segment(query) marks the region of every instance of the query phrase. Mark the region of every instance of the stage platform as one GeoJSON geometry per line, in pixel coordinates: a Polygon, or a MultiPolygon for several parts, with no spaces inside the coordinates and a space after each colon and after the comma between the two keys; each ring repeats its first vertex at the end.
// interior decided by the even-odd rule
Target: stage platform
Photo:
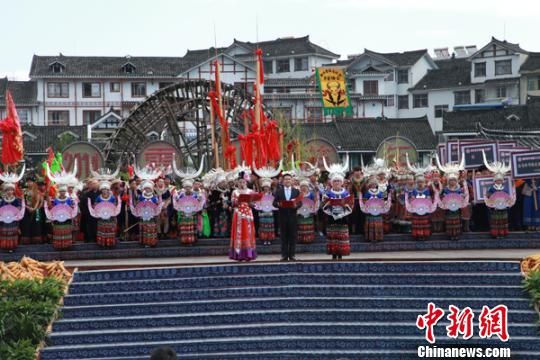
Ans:
{"type": "MultiPolygon", "coordinates": [[[[108,259],[157,258],[208,257],[224,257],[228,254],[229,238],[216,238],[212,239],[199,239],[196,244],[188,246],[180,244],[179,239],[161,239],[155,248],[144,248],[139,243],[120,241],[115,248],[101,248],[94,243],[76,243],[72,249],[60,251],[53,249],[50,244],[34,245],[21,245],[12,253],[4,251],[0,253],[0,261],[11,261],[18,260],[25,255],[41,261],[58,260],[74,261],[79,260],[108,259]]],[[[540,233],[512,232],[506,239],[492,239],[488,233],[471,233],[463,234],[460,240],[454,241],[448,240],[446,234],[434,234],[428,241],[414,241],[410,235],[404,234],[388,234],[383,242],[371,243],[365,241],[362,236],[351,236],[352,253],[363,253],[407,252],[440,251],[515,249],[540,249],[540,233]]],[[[303,254],[325,254],[326,250],[325,241],[323,237],[318,236],[312,244],[298,244],[297,252],[301,258],[303,254]]],[[[280,243],[278,239],[271,245],[264,245],[258,241],[257,251],[261,255],[276,255],[280,253],[280,243]]]]}

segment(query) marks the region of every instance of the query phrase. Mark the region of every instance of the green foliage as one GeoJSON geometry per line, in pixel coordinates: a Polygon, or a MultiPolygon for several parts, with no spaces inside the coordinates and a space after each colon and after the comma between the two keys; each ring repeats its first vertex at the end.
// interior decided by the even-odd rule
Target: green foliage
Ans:
{"type": "Polygon", "coordinates": [[[54,151],[57,152],[62,152],[67,146],[76,141],[76,137],[71,134],[66,132],[66,133],[61,134],[54,142],[52,146],[54,151]]]}
{"type": "Polygon", "coordinates": [[[17,280],[12,282],[4,281],[0,282],[0,359],[33,360],[36,347],[46,337],[46,328],[53,318],[55,311],[64,292],[65,283],[53,278],[46,278],[42,281],[36,280],[17,280]]]}
{"type": "Polygon", "coordinates": [[[24,339],[22,340],[10,343],[6,343],[0,342],[0,359],[13,360],[34,360],[35,356],[36,346],[28,339],[24,339]]]}
{"type": "Polygon", "coordinates": [[[295,152],[294,153],[296,161],[303,161],[307,160],[312,156],[309,152],[303,135],[298,124],[293,123],[291,119],[285,118],[283,111],[275,110],[273,116],[284,135],[283,138],[283,143],[282,156],[284,165],[284,169],[291,169],[290,159],[287,146],[294,143],[295,152]]]}

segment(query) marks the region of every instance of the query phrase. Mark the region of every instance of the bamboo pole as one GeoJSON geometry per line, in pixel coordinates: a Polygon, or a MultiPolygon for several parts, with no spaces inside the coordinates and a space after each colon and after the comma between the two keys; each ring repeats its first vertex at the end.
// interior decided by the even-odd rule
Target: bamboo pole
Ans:
{"type": "Polygon", "coordinates": [[[214,165],[217,169],[218,168],[220,164],[219,157],[215,136],[215,117],[213,107],[211,103],[210,105],[210,118],[211,136],[211,140],[212,148],[214,159],[214,165]]]}
{"type": "MultiPolygon", "coordinates": [[[[219,61],[217,58],[215,62],[216,70],[216,79],[215,83],[218,103],[218,110],[217,108],[219,118],[223,119],[224,123],[228,121],[225,117],[223,103],[222,91],[221,82],[221,71],[219,61]]],[[[221,140],[223,160],[224,167],[226,170],[230,168],[230,164],[227,161],[225,154],[227,150],[229,135],[225,130],[223,126],[221,126],[221,140]]],[[[216,150],[219,148],[216,143],[216,150]]],[[[217,150],[216,152],[218,158],[219,156],[217,150]]]]}
{"type": "Polygon", "coordinates": [[[255,84],[256,82],[255,96],[256,100],[255,107],[255,122],[260,132],[261,112],[261,100],[260,89],[261,85],[260,80],[261,75],[260,71],[262,64],[260,64],[259,60],[259,56],[257,55],[256,77],[255,84]]]}

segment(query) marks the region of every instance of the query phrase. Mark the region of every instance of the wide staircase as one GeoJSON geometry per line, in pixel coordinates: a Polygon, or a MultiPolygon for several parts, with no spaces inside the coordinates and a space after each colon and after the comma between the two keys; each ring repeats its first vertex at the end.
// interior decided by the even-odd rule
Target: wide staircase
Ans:
{"type": "Polygon", "coordinates": [[[436,346],[463,344],[470,346],[511,347],[512,359],[540,359],[540,339],[536,322],[538,318],[521,286],[522,277],[517,262],[342,262],[285,263],[136,269],[76,272],[59,319],[55,322],[46,347],[41,352],[41,360],[81,359],[106,360],[130,360],[147,359],[154,348],[164,345],[172,346],[183,359],[415,359],[418,345],[428,345],[424,332],[415,327],[417,316],[426,314],[428,302],[432,302],[446,312],[435,328],[436,346]],[[483,306],[493,307],[500,304],[508,306],[509,342],[503,343],[496,337],[489,339],[479,339],[478,319],[483,306]],[[450,304],[461,308],[470,307],[474,312],[474,337],[468,340],[453,340],[446,336],[447,316],[450,304]]]}

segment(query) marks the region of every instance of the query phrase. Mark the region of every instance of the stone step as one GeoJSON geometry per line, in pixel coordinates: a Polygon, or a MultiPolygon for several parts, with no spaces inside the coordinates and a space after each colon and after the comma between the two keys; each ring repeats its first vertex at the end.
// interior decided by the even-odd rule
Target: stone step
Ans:
{"type": "MultiPolygon", "coordinates": [[[[202,358],[207,354],[223,353],[229,356],[240,353],[247,352],[258,354],[266,352],[325,351],[331,350],[344,351],[358,354],[362,351],[368,351],[383,356],[390,351],[394,353],[404,353],[416,354],[418,346],[429,344],[420,336],[387,336],[383,338],[379,336],[335,336],[331,335],[321,336],[304,336],[290,335],[288,336],[265,336],[234,338],[220,338],[195,340],[159,341],[139,343],[89,344],[65,346],[53,346],[43,349],[41,353],[41,360],[52,360],[75,359],[81,360],[104,357],[148,356],[157,346],[170,345],[180,354],[196,355],[202,358]]],[[[437,340],[437,346],[456,344],[496,347],[510,347],[514,353],[537,353],[540,348],[540,338],[515,336],[505,343],[501,343],[498,338],[482,339],[475,337],[468,340],[455,340],[444,337],[437,340]]]]}
{"type": "MultiPolygon", "coordinates": [[[[93,344],[103,344],[164,341],[193,340],[223,338],[262,337],[301,336],[323,336],[331,334],[333,336],[377,336],[381,337],[416,336],[418,340],[423,340],[424,332],[416,328],[415,322],[401,323],[359,322],[318,322],[306,323],[284,322],[274,322],[271,316],[260,323],[229,325],[219,325],[215,324],[204,326],[145,328],[139,325],[132,329],[85,330],[73,332],[55,332],[49,336],[48,343],[54,346],[93,344]]],[[[533,337],[538,335],[538,330],[535,324],[512,324],[507,328],[511,337],[533,337]]],[[[434,329],[434,333],[437,338],[447,336],[446,327],[450,323],[441,321],[434,329]]],[[[478,324],[474,323],[473,332],[478,333],[478,324]]],[[[244,313],[241,317],[252,316],[244,313]]]]}
{"type": "MultiPolygon", "coordinates": [[[[419,315],[424,314],[427,309],[394,309],[326,308],[307,309],[303,308],[287,308],[285,309],[269,309],[259,310],[251,309],[249,317],[245,317],[245,311],[214,312],[200,313],[162,313],[158,315],[146,315],[123,317],[108,317],[104,316],[90,318],[60,319],[54,323],[54,332],[82,331],[119,329],[179,327],[191,326],[240,325],[256,323],[272,322],[309,323],[332,322],[361,322],[400,323],[406,322],[414,323],[419,315]]],[[[510,309],[508,316],[508,322],[514,324],[534,324],[537,319],[536,313],[532,310],[518,310],[510,309]]],[[[473,309],[475,314],[480,314],[481,308],[473,309]]]]}
{"type": "Polygon", "coordinates": [[[231,288],[211,288],[201,289],[128,292],[119,292],[104,294],[67,295],[64,299],[64,304],[71,306],[77,305],[131,303],[136,302],[144,303],[148,302],[213,299],[276,296],[328,296],[338,292],[344,296],[356,296],[360,294],[365,296],[402,297],[420,297],[424,298],[453,296],[466,297],[487,297],[494,298],[515,297],[520,298],[524,297],[524,291],[521,286],[485,286],[467,285],[453,286],[435,285],[431,286],[411,285],[404,286],[354,285],[293,285],[279,286],[247,286],[231,288]]]}
{"type": "Polygon", "coordinates": [[[401,297],[397,298],[345,296],[333,297],[294,297],[267,297],[261,298],[253,297],[245,298],[210,300],[181,300],[174,302],[133,303],[100,305],[64,306],[61,310],[62,317],[55,325],[72,318],[72,320],[105,317],[115,317],[126,318],[132,316],[143,316],[156,317],[162,314],[180,314],[213,313],[237,311],[241,312],[248,308],[253,312],[265,312],[270,310],[299,308],[310,310],[329,308],[343,309],[350,308],[362,310],[367,309],[377,309],[374,315],[381,311],[390,316],[395,316],[400,309],[415,309],[419,313],[426,310],[428,302],[433,302],[438,306],[447,310],[450,304],[462,308],[469,306],[473,309],[481,309],[483,305],[493,307],[504,303],[510,310],[510,316],[516,311],[528,313],[533,311],[530,307],[530,299],[525,297],[519,298],[463,298],[449,297],[411,298],[401,297]]]}
{"type": "Polygon", "coordinates": [[[511,274],[417,274],[413,277],[409,274],[389,273],[370,274],[366,273],[315,273],[311,274],[290,272],[281,274],[233,275],[225,277],[193,277],[169,279],[140,280],[128,281],[105,281],[78,283],[72,284],[69,291],[70,295],[98,293],[102,294],[124,292],[184,289],[237,287],[255,283],[259,286],[281,286],[290,284],[307,285],[311,284],[326,285],[452,285],[466,284],[483,286],[492,284],[520,286],[523,278],[519,273],[511,274]]]}
{"type": "Polygon", "coordinates": [[[518,275],[520,271],[519,261],[428,261],[420,262],[406,261],[384,262],[317,262],[273,263],[269,264],[259,263],[250,263],[242,264],[234,263],[222,265],[175,267],[148,268],[121,270],[103,270],[76,272],[74,276],[74,285],[86,282],[107,281],[128,281],[146,279],[163,279],[197,277],[227,277],[232,275],[257,274],[280,274],[293,272],[312,273],[328,272],[333,273],[374,273],[410,273],[412,277],[418,274],[445,273],[457,275],[468,273],[476,274],[498,273],[518,275]]]}

